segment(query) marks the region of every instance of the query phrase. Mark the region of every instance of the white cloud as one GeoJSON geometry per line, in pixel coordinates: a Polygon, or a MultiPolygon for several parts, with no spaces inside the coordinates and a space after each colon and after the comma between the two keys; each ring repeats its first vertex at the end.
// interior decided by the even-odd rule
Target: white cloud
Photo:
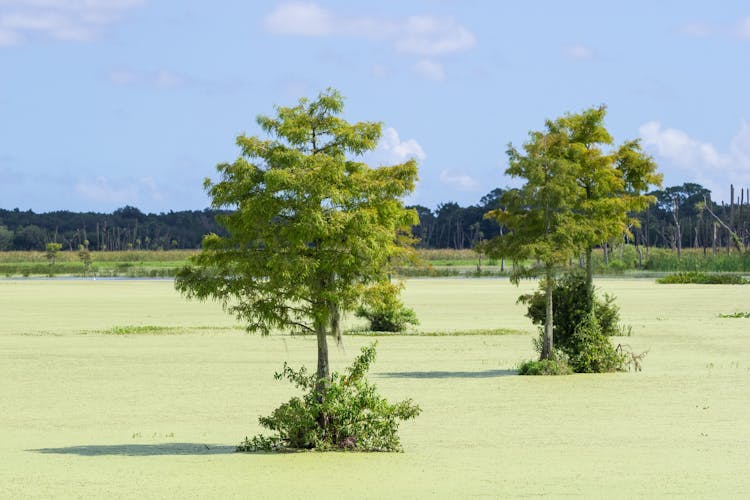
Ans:
{"type": "Polygon", "coordinates": [[[426,155],[423,149],[415,139],[411,139],[404,141],[401,140],[397,131],[393,127],[389,127],[383,130],[383,134],[377,147],[376,152],[384,153],[388,157],[388,161],[399,162],[403,162],[409,159],[413,158],[421,161],[425,159],[426,155]]]}
{"type": "Polygon", "coordinates": [[[700,21],[685,24],[679,27],[679,32],[686,36],[700,38],[704,38],[714,36],[727,36],[750,40],[750,15],[732,24],[727,23],[723,24],[712,24],[700,21]]]}
{"type": "Polygon", "coordinates": [[[714,199],[722,199],[728,192],[729,184],[746,186],[750,184],[750,125],[743,121],[739,130],[731,140],[728,152],[721,152],[713,144],[694,139],[682,130],[671,128],[662,128],[661,123],[655,120],[640,126],[639,131],[645,149],[655,156],[657,163],[666,163],[667,173],[674,171],[674,177],[670,180],[668,174],[666,183],[697,182],[712,190],[714,199]]]}
{"type": "Polygon", "coordinates": [[[562,51],[564,56],[569,59],[578,60],[587,60],[593,58],[593,53],[592,49],[585,45],[581,44],[575,44],[563,46],[562,51]]]}
{"type": "Polygon", "coordinates": [[[146,0],[0,0],[0,46],[19,45],[36,36],[66,41],[84,41],[94,39],[103,27],[116,21],[124,11],[142,4],[146,0]]]}
{"type": "Polygon", "coordinates": [[[269,32],[282,35],[321,36],[332,34],[335,28],[334,17],[330,12],[314,3],[304,2],[289,2],[278,6],[275,10],[264,19],[264,26],[269,32]]]}
{"type": "Polygon", "coordinates": [[[448,170],[443,170],[440,174],[440,180],[442,183],[461,191],[478,191],[480,188],[480,184],[475,179],[468,175],[460,173],[456,174],[448,170]]]}
{"type": "Polygon", "coordinates": [[[293,1],[281,4],[265,17],[264,26],[267,31],[280,35],[313,36],[343,36],[357,38],[386,39],[392,42],[396,50],[413,55],[432,56],[466,51],[476,45],[476,38],[473,33],[450,17],[437,17],[429,15],[415,16],[402,20],[377,17],[342,15],[312,2],[293,1]]]}
{"type": "Polygon", "coordinates": [[[720,154],[712,144],[700,142],[691,138],[683,131],[671,128],[662,129],[661,122],[653,121],[640,126],[639,132],[645,146],[651,148],[656,154],[682,166],[691,168],[704,165],[715,167],[725,165],[730,160],[725,156],[720,154]]]}
{"type": "Polygon", "coordinates": [[[435,81],[445,81],[446,75],[443,66],[439,63],[425,59],[417,62],[414,66],[416,73],[425,78],[435,81]]]}
{"type": "Polygon", "coordinates": [[[476,38],[470,31],[451,18],[438,18],[426,15],[410,17],[403,26],[396,42],[396,48],[403,52],[419,55],[438,55],[465,51],[473,47],[476,43],[476,38]]]}

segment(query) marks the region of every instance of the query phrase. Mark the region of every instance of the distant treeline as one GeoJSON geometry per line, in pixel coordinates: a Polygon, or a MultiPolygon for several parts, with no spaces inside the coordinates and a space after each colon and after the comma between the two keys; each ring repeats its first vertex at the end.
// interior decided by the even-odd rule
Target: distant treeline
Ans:
{"type": "Polygon", "coordinates": [[[116,210],[111,214],[60,211],[37,214],[32,211],[8,210],[0,209],[0,250],[44,250],[47,242],[56,242],[62,244],[64,250],[75,250],[83,244],[93,251],[109,250],[116,251],[135,249],[156,250],[199,248],[203,235],[212,232],[220,234],[224,231],[217,223],[215,217],[220,212],[213,210],[168,212],[157,214],[145,214],[136,208],[128,206],[116,210]]]}
{"type": "MultiPolygon", "coordinates": [[[[31,211],[0,210],[0,250],[44,250],[47,242],[60,242],[65,250],[74,250],[86,243],[90,250],[173,249],[198,249],[203,235],[212,232],[224,234],[214,217],[220,212],[210,210],[144,214],[137,208],[126,206],[108,214],[61,211],[38,214],[31,211]]],[[[638,216],[641,228],[631,228],[634,239],[629,242],[648,247],[670,248],[679,251],[683,248],[701,248],[714,251],[739,245],[746,249],[750,242],[750,189],[731,190],[731,203],[717,204],[711,200],[711,191],[698,184],[688,183],[652,192],[657,202],[638,216]],[[733,240],[732,233],[739,238],[739,243],[733,240]]],[[[501,234],[504,229],[484,216],[488,211],[499,208],[503,189],[498,188],[483,196],[478,204],[464,207],[452,202],[442,203],[435,210],[415,205],[421,224],[412,228],[421,248],[444,248],[457,249],[472,248],[477,242],[501,234]]]]}
{"type": "MultiPolygon", "coordinates": [[[[730,189],[732,202],[719,204],[711,201],[711,190],[693,182],[669,187],[649,193],[657,198],[655,204],[636,216],[640,222],[640,227],[630,227],[634,237],[627,242],[648,247],[670,248],[678,251],[684,248],[701,248],[715,250],[736,246],[731,233],[739,237],[741,246],[746,249],[750,242],[750,189],[730,189]]],[[[471,248],[479,241],[496,236],[504,230],[493,221],[484,219],[484,213],[499,208],[503,189],[495,189],[483,197],[477,205],[462,207],[455,203],[443,203],[434,211],[422,206],[415,206],[420,218],[420,225],[414,228],[414,233],[420,240],[418,246],[425,248],[471,248]]]]}

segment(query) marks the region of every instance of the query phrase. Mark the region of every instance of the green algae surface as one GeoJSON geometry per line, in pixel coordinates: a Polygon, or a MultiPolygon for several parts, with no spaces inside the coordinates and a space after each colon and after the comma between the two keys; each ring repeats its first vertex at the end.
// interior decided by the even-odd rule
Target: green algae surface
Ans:
{"type": "MultiPolygon", "coordinates": [[[[527,281],[518,289],[502,279],[409,280],[403,297],[422,320],[416,332],[508,329],[520,331],[517,335],[430,336],[413,335],[379,337],[378,357],[370,377],[390,399],[414,398],[424,413],[400,427],[405,453],[332,453],[236,454],[233,447],[244,437],[260,431],[257,420],[293,394],[292,388],[272,379],[283,364],[315,366],[315,338],[277,334],[266,337],[249,335],[215,303],[187,302],[174,292],[170,281],[0,281],[0,494],[2,498],[505,498],[531,497],[642,498],[740,498],[750,491],[750,319],[718,317],[750,308],[746,288],[705,285],[657,285],[650,279],[597,279],[597,287],[618,297],[624,323],[632,326],[632,336],[613,339],[639,352],[649,350],[640,373],[551,377],[518,377],[514,370],[519,361],[534,356],[531,341],[536,332],[514,299],[536,285],[527,281]]],[[[331,351],[333,368],[342,369],[370,339],[353,335],[331,351]]]]}

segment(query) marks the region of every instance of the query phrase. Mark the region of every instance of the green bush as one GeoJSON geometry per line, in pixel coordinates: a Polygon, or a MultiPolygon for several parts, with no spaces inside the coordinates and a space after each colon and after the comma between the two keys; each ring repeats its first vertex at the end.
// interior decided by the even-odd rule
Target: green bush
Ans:
{"type": "Polygon", "coordinates": [[[709,274],[701,272],[681,272],[670,274],[656,280],[657,283],[664,284],[748,284],[750,281],[737,274],[709,274]]]}
{"type": "Polygon", "coordinates": [[[355,312],[356,317],[366,318],[370,323],[369,329],[373,331],[390,332],[402,332],[410,325],[415,325],[419,323],[415,313],[412,309],[405,307],[399,297],[403,285],[398,285],[388,282],[382,282],[371,287],[365,295],[363,303],[355,312]]]}
{"type": "Polygon", "coordinates": [[[399,421],[415,418],[422,410],[409,399],[395,404],[389,403],[377,393],[375,386],[368,383],[365,376],[376,355],[375,344],[365,347],[344,374],[334,372],[321,397],[316,388],[318,381],[315,373],[310,375],[304,367],[296,371],[285,363],[282,372],[275,375],[276,380],[287,379],[304,392],[302,397],[295,397],[275,410],[270,416],[258,418],[261,426],[274,432],[272,436],[258,435],[244,440],[236,449],[241,452],[274,451],[293,449],[378,451],[403,451],[397,433],[399,421]]]}
{"type": "MultiPolygon", "coordinates": [[[[557,280],[553,288],[553,313],[554,317],[553,336],[555,347],[572,357],[575,353],[573,338],[577,327],[584,322],[592,308],[602,332],[605,336],[612,336],[619,335],[622,330],[619,326],[619,308],[614,302],[616,297],[606,294],[601,299],[587,292],[585,275],[578,273],[570,273],[557,280]]],[[[545,324],[546,316],[546,300],[544,288],[544,284],[540,282],[540,290],[532,294],[522,295],[517,301],[528,305],[527,317],[531,318],[533,323],[540,326],[545,324]]]]}
{"type": "Polygon", "coordinates": [[[570,366],[576,373],[604,373],[624,370],[626,358],[622,353],[617,351],[603,331],[595,314],[588,314],[576,328],[572,340],[574,354],[569,359],[570,366]]]}

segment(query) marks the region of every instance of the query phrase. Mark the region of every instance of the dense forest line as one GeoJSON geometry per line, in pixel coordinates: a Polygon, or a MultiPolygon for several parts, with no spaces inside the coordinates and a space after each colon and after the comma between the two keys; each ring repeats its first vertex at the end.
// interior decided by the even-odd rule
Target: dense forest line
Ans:
{"type": "MultiPolygon", "coordinates": [[[[110,214],[61,211],[37,214],[32,211],[8,210],[0,209],[0,250],[44,250],[47,242],[61,243],[64,250],[75,250],[81,245],[88,245],[89,250],[168,249],[198,249],[203,235],[212,232],[222,234],[223,228],[216,223],[216,210],[188,211],[143,214],[138,208],[126,206],[110,214]]],[[[740,247],[746,249],[750,243],[750,189],[731,189],[731,203],[716,203],[711,201],[711,191],[698,184],[687,183],[652,192],[657,202],[639,215],[640,227],[632,229],[635,245],[669,248],[679,252],[682,248],[701,248],[714,251],[721,248],[740,247]]],[[[421,206],[413,206],[419,216],[420,223],[412,229],[420,248],[470,249],[478,242],[501,234],[503,229],[493,221],[484,218],[485,213],[498,207],[503,190],[498,188],[483,196],[477,204],[463,207],[453,202],[442,203],[434,210],[421,206]]]]}

